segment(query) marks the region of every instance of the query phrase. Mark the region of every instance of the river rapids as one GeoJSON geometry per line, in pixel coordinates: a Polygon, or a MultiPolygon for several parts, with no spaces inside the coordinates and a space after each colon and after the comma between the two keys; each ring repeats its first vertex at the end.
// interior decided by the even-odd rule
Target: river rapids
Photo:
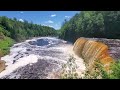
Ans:
{"type": "Polygon", "coordinates": [[[5,70],[0,73],[0,78],[3,79],[57,79],[61,78],[56,76],[52,73],[56,73],[62,69],[62,65],[66,63],[70,56],[71,55],[76,58],[76,63],[78,67],[77,71],[82,75],[82,74],[85,70],[85,65],[83,61],[83,59],[77,57],[73,52],[73,46],[72,44],[67,42],[67,41],[62,40],[55,37],[42,37],[38,38],[34,38],[30,40],[27,40],[23,42],[15,44],[10,48],[10,52],[9,55],[6,55],[0,59],[5,61],[7,66],[5,70]]]}

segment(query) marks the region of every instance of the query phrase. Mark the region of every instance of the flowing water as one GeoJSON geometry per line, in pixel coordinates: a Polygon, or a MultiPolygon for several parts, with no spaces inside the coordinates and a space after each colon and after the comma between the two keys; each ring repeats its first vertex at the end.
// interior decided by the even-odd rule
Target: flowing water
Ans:
{"type": "Polygon", "coordinates": [[[82,59],[76,56],[73,52],[73,45],[63,40],[59,39],[58,39],[55,37],[39,37],[41,38],[36,38],[29,40],[24,41],[26,42],[17,43],[19,44],[14,44],[14,46],[12,46],[10,50],[10,54],[3,57],[0,59],[5,61],[7,66],[5,70],[0,73],[0,78],[3,79],[5,78],[10,79],[41,79],[47,78],[49,79],[53,78],[58,78],[60,77],[55,77],[52,73],[60,71],[62,69],[62,65],[66,63],[70,56],[71,55],[73,55],[76,59],[76,63],[78,66],[77,72],[82,75],[82,71],[83,73],[85,70],[85,65],[82,59]]]}

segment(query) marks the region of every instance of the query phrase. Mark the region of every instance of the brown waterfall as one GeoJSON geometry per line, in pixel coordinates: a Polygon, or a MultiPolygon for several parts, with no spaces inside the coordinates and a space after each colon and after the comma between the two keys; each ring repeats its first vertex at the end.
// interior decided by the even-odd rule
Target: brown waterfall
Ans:
{"type": "Polygon", "coordinates": [[[75,51],[75,54],[81,57],[82,55],[83,48],[85,44],[87,41],[87,39],[81,38],[79,38],[79,40],[78,38],[74,44],[73,51],[75,51]]]}
{"type": "Polygon", "coordinates": [[[79,38],[79,40],[78,38],[74,44],[74,46],[73,50],[75,53],[75,54],[84,59],[85,62],[88,67],[88,69],[90,69],[91,70],[94,66],[95,61],[99,60],[104,66],[106,70],[107,69],[108,71],[111,62],[113,62],[113,58],[109,56],[108,50],[108,46],[103,43],[91,40],[84,38],[79,38]]]}

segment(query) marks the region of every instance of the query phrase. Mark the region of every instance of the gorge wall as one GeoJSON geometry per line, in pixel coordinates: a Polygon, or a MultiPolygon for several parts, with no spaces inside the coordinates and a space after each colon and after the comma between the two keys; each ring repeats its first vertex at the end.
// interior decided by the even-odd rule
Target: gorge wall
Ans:
{"type": "Polygon", "coordinates": [[[75,53],[75,54],[84,59],[85,62],[87,66],[88,70],[90,70],[95,66],[95,62],[98,61],[100,61],[104,66],[106,70],[108,70],[111,62],[114,62],[113,58],[111,57],[108,50],[108,46],[101,42],[95,41],[97,40],[93,40],[86,38],[78,38],[74,44],[74,46],[73,50],[75,53]]]}

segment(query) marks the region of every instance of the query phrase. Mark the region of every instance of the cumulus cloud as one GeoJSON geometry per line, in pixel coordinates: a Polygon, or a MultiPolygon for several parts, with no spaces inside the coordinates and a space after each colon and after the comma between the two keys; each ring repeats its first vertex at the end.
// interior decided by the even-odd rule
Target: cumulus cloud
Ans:
{"type": "Polygon", "coordinates": [[[24,22],[24,20],[23,19],[19,19],[19,21],[24,22]]]}
{"type": "Polygon", "coordinates": [[[44,26],[48,26],[53,28],[53,26],[51,25],[41,24],[44,26]]]}
{"type": "Polygon", "coordinates": [[[70,18],[70,16],[65,16],[65,18],[70,18]]]}
{"type": "Polygon", "coordinates": [[[20,13],[25,13],[21,11],[20,13]]]}
{"type": "Polygon", "coordinates": [[[51,17],[55,17],[56,15],[57,14],[53,14],[52,16],[51,14],[51,17]]]}
{"type": "Polygon", "coordinates": [[[41,25],[46,26],[47,26],[49,25],[43,24],[41,25]]]}
{"type": "Polygon", "coordinates": [[[53,21],[49,20],[44,23],[55,23],[53,21]]]}

